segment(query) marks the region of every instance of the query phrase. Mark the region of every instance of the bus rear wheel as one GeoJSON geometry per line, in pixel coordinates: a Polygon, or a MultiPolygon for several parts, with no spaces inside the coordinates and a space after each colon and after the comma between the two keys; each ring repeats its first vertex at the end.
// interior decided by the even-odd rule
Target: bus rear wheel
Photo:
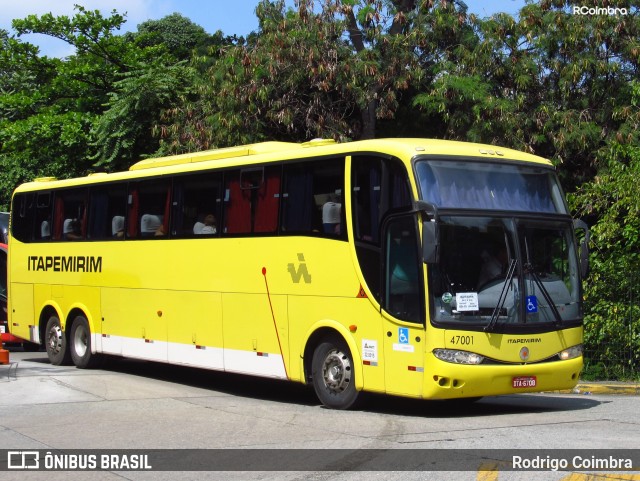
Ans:
{"type": "Polygon", "coordinates": [[[354,405],[360,393],[356,390],[352,356],[347,345],[341,338],[329,338],[317,346],[314,352],[312,362],[312,380],[315,392],[320,401],[326,406],[335,409],[348,409],[354,405]]]}
{"type": "Polygon", "coordinates": [[[67,365],[71,363],[70,355],[65,334],[62,330],[59,318],[54,315],[49,318],[46,327],[46,351],[50,362],[54,365],[67,365]]]}
{"type": "Polygon", "coordinates": [[[78,315],[73,321],[70,334],[70,348],[71,358],[76,367],[83,369],[97,367],[103,358],[100,356],[91,352],[91,334],[89,324],[87,320],[84,316],[78,315]]]}

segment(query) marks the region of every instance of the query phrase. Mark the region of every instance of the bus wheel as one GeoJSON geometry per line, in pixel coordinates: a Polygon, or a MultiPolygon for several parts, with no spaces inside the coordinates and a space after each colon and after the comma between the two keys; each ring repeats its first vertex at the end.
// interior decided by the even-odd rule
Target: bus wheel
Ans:
{"type": "Polygon", "coordinates": [[[352,357],[348,347],[342,339],[330,338],[317,346],[314,352],[312,362],[312,378],[314,389],[318,398],[325,406],[336,409],[347,409],[353,406],[359,394],[355,387],[355,382],[352,357]]]}
{"type": "Polygon", "coordinates": [[[50,362],[54,365],[66,365],[70,364],[70,356],[65,335],[61,328],[60,320],[54,315],[49,318],[46,327],[46,351],[50,362]]]}
{"type": "Polygon", "coordinates": [[[81,368],[89,368],[96,367],[100,362],[102,358],[100,355],[92,354],[91,349],[91,333],[87,319],[83,316],[79,315],[74,320],[71,328],[70,337],[70,348],[71,358],[76,367],[81,368]]]}

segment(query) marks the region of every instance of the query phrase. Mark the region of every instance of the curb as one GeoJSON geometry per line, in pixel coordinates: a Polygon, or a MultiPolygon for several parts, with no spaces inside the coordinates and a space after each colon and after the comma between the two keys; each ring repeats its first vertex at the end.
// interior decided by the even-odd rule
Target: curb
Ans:
{"type": "Polygon", "coordinates": [[[640,384],[634,383],[610,383],[588,382],[580,382],[573,390],[569,391],[570,393],[587,395],[592,394],[602,394],[625,395],[640,395],[640,384]]]}

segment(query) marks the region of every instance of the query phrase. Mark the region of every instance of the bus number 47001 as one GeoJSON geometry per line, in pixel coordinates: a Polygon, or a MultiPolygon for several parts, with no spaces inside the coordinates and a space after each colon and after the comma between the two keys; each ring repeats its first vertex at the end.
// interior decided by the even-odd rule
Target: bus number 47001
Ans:
{"type": "Polygon", "coordinates": [[[536,376],[526,376],[522,377],[516,377],[512,378],[512,384],[513,388],[528,388],[535,387],[537,383],[537,379],[536,376]]]}

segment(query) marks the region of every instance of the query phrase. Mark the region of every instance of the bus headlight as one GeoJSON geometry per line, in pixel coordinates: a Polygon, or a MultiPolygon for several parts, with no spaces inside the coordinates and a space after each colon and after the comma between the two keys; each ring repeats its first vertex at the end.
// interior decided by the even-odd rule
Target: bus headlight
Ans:
{"type": "Polygon", "coordinates": [[[433,354],[439,359],[443,361],[452,363],[461,364],[481,364],[485,357],[479,355],[475,353],[465,351],[446,349],[434,349],[433,354]]]}
{"type": "Polygon", "coordinates": [[[573,346],[562,351],[558,355],[561,360],[567,360],[576,358],[582,355],[583,351],[583,344],[578,344],[580,345],[573,346]]]}

